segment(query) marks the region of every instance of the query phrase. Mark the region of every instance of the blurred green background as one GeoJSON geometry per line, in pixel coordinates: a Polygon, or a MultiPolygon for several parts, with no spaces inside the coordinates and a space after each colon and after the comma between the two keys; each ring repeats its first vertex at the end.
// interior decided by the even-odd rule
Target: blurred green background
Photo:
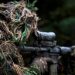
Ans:
{"type": "Polygon", "coordinates": [[[37,13],[38,13],[38,14],[41,18],[40,22],[39,23],[39,29],[43,30],[44,31],[54,31],[56,33],[57,37],[58,44],[62,45],[71,46],[69,45],[74,45],[75,43],[75,0],[38,0],[37,4],[36,4],[38,8],[39,9],[37,13]]]}

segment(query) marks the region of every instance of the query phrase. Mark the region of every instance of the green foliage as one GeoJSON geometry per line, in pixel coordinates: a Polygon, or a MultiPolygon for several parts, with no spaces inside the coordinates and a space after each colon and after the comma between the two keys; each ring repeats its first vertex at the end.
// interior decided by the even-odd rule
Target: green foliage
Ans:
{"type": "Polygon", "coordinates": [[[37,67],[35,66],[31,66],[31,67],[24,71],[24,75],[39,75],[39,71],[37,67]]]}
{"type": "Polygon", "coordinates": [[[19,38],[18,40],[18,37],[16,35],[13,37],[13,41],[21,44],[26,44],[26,39],[27,33],[29,29],[28,28],[26,23],[23,33],[22,31],[22,33],[21,42],[19,38]]]}
{"type": "Polygon", "coordinates": [[[39,8],[35,7],[35,5],[37,1],[38,0],[34,0],[31,4],[31,2],[29,2],[29,0],[27,2],[27,8],[28,8],[33,11],[37,11],[38,9],[39,8]]]}

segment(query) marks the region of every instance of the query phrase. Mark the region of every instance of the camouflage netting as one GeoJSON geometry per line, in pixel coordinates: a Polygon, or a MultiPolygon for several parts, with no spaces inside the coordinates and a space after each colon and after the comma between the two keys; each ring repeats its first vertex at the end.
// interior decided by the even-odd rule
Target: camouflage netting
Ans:
{"type": "Polygon", "coordinates": [[[8,2],[7,4],[1,3],[0,6],[0,75],[39,75],[39,73],[44,72],[45,69],[46,71],[46,67],[47,65],[46,60],[42,58],[40,59],[35,60],[34,61],[33,65],[28,68],[26,68],[24,67],[23,58],[19,51],[19,50],[16,45],[16,43],[20,45],[21,44],[26,44],[27,39],[28,40],[30,33],[34,31],[36,28],[37,30],[37,25],[38,19],[37,15],[31,7],[33,7],[36,2],[35,0],[33,3],[34,4],[30,6],[25,4],[28,4],[24,1],[18,1],[20,2],[15,1],[13,2],[8,2]],[[36,62],[37,60],[38,60],[38,61],[40,64],[40,65],[36,62]],[[41,64],[42,66],[40,66],[41,64]],[[29,8],[31,9],[28,9],[29,8]]]}
{"type": "Polygon", "coordinates": [[[11,42],[7,41],[3,41],[1,45],[0,43],[0,52],[4,55],[2,56],[6,57],[7,60],[12,60],[12,62],[13,62],[20,65],[20,66],[24,66],[22,56],[20,54],[18,48],[15,46],[16,45],[11,42]]]}
{"type": "MultiPolygon", "coordinates": [[[[2,72],[2,75],[7,75],[8,73],[10,75],[11,74],[12,68],[11,68],[13,63],[17,64],[21,66],[24,66],[23,59],[21,55],[16,47],[12,42],[6,41],[2,41],[2,43],[0,45],[0,69],[1,67],[0,72],[2,72]],[[10,72],[10,73],[9,73],[9,72],[10,72]]],[[[13,74],[12,73],[12,75],[13,75],[13,74]]]]}
{"type": "MultiPolygon", "coordinates": [[[[14,43],[16,42],[21,43],[19,42],[23,43],[21,42],[26,42],[27,38],[28,38],[31,31],[33,27],[30,27],[35,25],[33,24],[35,24],[37,20],[34,19],[36,19],[36,15],[33,11],[32,13],[29,9],[27,9],[24,1],[16,2],[16,1],[14,2],[10,2],[6,4],[0,4],[0,17],[1,15],[0,20],[0,61],[1,71],[0,71],[2,75],[8,75],[8,74],[10,75],[12,70],[13,72],[14,70],[14,69],[18,72],[16,67],[12,68],[14,66],[13,63],[14,63],[22,67],[24,66],[23,59],[21,55],[22,54],[20,54],[18,49],[14,43]],[[31,25],[32,24],[34,25],[31,25]]],[[[12,71],[12,75],[15,75],[14,71],[13,73],[12,71]]],[[[22,75],[20,74],[19,74],[17,75],[22,75]]],[[[19,67],[18,69],[20,69],[19,67]]]]}
{"type": "Polygon", "coordinates": [[[31,11],[30,10],[26,8],[26,5],[24,1],[19,1],[21,2],[10,2],[6,4],[0,4],[0,10],[1,22],[0,20],[1,26],[0,27],[2,31],[11,36],[11,37],[8,38],[11,38],[12,37],[12,40],[16,42],[16,41],[25,42],[29,36],[29,35],[32,30],[32,29],[37,27],[37,24],[38,18],[35,12],[31,11]]]}

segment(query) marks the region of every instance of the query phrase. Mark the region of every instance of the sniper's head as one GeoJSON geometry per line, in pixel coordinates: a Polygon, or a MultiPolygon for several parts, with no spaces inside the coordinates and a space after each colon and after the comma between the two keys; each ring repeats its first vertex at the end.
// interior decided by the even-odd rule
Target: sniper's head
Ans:
{"type": "Polygon", "coordinates": [[[11,32],[12,30],[13,36],[14,36],[18,37],[16,39],[22,40],[26,38],[27,39],[32,31],[36,29],[37,29],[37,25],[38,19],[37,14],[33,11],[27,8],[26,5],[25,1],[21,1],[17,2],[18,1],[14,2],[10,2],[6,4],[0,4],[0,12],[1,10],[0,14],[2,14],[4,16],[5,20],[3,21],[5,21],[7,25],[5,25],[9,27],[8,28],[11,32]],[[8,21],[9,18],[9,23],[8,21]]]}

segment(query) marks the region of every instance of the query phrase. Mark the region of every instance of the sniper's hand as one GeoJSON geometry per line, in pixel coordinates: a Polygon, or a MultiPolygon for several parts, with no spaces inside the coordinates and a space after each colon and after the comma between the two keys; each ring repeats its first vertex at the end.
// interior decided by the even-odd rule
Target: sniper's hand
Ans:
{"type": "Polygon", "coordinates": [[[43,73],[47,71],[48,67],[48,62],[52,63],[56,62],[54,60],[48,57],[37,57],[39,58],[35,58],[32,64],[33,65],[37,66],[40,72],[43,73]]]}

